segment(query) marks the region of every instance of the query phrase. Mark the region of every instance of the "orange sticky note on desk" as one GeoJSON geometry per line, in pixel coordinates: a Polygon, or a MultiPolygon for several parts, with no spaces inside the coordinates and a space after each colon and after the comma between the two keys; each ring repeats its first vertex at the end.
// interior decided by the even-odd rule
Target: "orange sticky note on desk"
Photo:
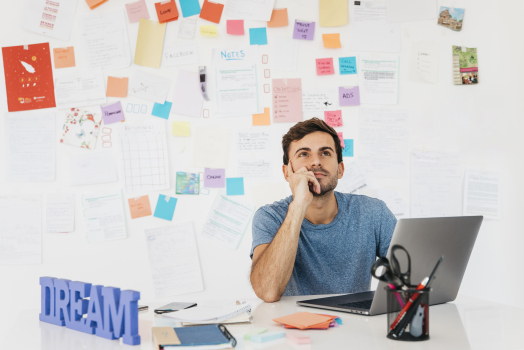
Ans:
{"type": "Polygon", "coordinates": [[[270,108],[264,108],[264,113],[262,114],[253,114],[252,117],[252,124],[253,126],[257,126],[270,125],[270,108]]]}
{"type": "Polygon", "coordinates": [[[174,21],[178,19],[179,15],[176,4],[177,3],[173,0],[172,0],[168,2],[163,1],[161,2],[155,3],[155,7],[157,14],[159,23],[164,23],[174,21]]]}
{"type": "Polygon", "coordinates": [[[204,0],[204,1],[199,17],[207,20],[214,23],[219,23],[221,18],[222,13],[224,6],[223,4],[211,2],[206,0],[204,0]]]}
{"type": "Polygon", "coordinates": [[[109,0],[86,0],[87,5],[89,6],[91,10],[92,10],[97,7],[108,1],[109,0]]]}
{"type": "Polygon", "coordinates": [[[127,77],[123,78],[108,76],[106,96],[111,97],[127,97],[128,87],[128,79],[127,77]]]}
{"type": "Polygon", "coordinates": [[[280,27],[287,26],[288,24],[288,15],[287,8],[282,8],[284,9],[274,9],[271,16],[270,21],[267,22],[267,27],[280,27]]]}
{"type": "Polygon", "coordinates": [[[341,48],[340,36],[339,32],[334,34],[322,34],[323,42],[325,48],[341,48]]]}
{"type": "Polygon", "coordinates": [[[321,324],[325,324],[327,322],[332,320],[332,317],[306,312],[301,312],[274,319],[272,321],[286,325],[290,325],[300,329],[305,329],[316,326],[321,324]]]}
{"type": "Polygon", "coordinates": [[[131,218],[134,219],[146,216],[148,216],[152,215],[149,198],[148,195],[136,198],[129,198],[128,201],[130,210],[131,218]]]}
{"type": "Polygon", "coordinates": [[[75,60],[74,47],[68,47],[66,48],[55,48],[53,49],[53,53],[54,63],[55,69],[61,68],[74,67],[76,66],[75,60]]]}

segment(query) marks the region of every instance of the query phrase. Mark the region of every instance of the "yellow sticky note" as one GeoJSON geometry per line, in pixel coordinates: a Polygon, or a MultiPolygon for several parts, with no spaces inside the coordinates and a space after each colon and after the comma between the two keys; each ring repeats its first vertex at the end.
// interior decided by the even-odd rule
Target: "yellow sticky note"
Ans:
{"type": "Polygon", "coordinates": [[[140,18],[138,35],[137,40],[134,61],[135,64],[154,68],[159,68],[161,62],[166,25],[166,23],[160,23],[143,18],[140,18]]]}
{"type": "Polygon", "coordinates": [[[255,126],[270,125],[270,109],[265,107],[264,109],[264,113],[262,114],[253,114],[252,117],[252,125],[255,126]]]}
{"type": "Polygon", "coordinates": [[[347,24],[348,18],[348,0],[319,0],[319,25],[322,27],[329,27],[342,26],[347,24]]]}
{"type": "Polygon", "coordinates": [[[189,122],[185,122],[181,121],[183,122],[173,122],[172,129],[172,135],[174,136],[178,136],[189,137],[190,135],[190,124],[189,122]]]}
{"type": "Polygon", "coordinates": [[[341,48],[340,36],[339,32],[335,34],[322,34],[323,42],[325,48],[341,48]]]}
{"type": "Polygon", "coordinates": [[[218,33],[216,25],[203,25],[205,26],[200,26],[200,32],[201,36],[216,37],[218,37],[218,33]]]}

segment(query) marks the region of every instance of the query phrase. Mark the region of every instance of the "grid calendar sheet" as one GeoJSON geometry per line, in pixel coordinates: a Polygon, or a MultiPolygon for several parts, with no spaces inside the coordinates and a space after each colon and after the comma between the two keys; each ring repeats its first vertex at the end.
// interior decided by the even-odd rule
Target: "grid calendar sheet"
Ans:
{"type": "Polygon", "coordinates": [[[169,172],[168,155],[165,131],[165,126],[161,123],[148,122],[148,123],[126,125],[122,128],[120,133],[121,151],[121,166],[123,171],[125,184],[125,189],[127,193],[141,192],[151,190],[158,190],[169,189],[169,172]]]}

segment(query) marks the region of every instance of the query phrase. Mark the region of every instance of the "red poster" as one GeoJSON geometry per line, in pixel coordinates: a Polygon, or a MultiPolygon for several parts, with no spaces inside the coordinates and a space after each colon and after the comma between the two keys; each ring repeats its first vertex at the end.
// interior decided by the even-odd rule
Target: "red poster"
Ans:
{"type": "Polygon", "coordinates": [[[9,112],[47,108],[51,108],[56,106],[55,100],[52,67],[50,52],[49,43],[42,43],[33,45],[21,46],[3,47],[2,49],[8,106],[9,112]]]}

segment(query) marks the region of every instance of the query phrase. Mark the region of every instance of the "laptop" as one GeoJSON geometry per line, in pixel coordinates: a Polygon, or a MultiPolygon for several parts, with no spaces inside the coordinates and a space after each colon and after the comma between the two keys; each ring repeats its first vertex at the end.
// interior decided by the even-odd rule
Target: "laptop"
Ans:
{"type": "MultiPolygon", "coordinates": [[[[401,219],[397,222],[389,248],[396,244],[404,246],[411,256],[411,284],[418,285],[424,278],[429,276],[439,258],[445,256],[439,268],[431,285],[430,305],[440,304],[455,300],[457,295],[476,239],[483,220],[483,216],[464,216],[458,217],[401,219]]],[[[385,282],[380,281],[375,291],[348,294],[309,300],[297,301],[297,305],[309,307],[348,312],[363,315],[375,315],[387,313],[385,282]]],[[[407,264],[407,257],[399,252],[397,258],[404,271],[407,264]]],[[[391,254],[390,249],[387,254],[388,260],[391,254]]]]}

